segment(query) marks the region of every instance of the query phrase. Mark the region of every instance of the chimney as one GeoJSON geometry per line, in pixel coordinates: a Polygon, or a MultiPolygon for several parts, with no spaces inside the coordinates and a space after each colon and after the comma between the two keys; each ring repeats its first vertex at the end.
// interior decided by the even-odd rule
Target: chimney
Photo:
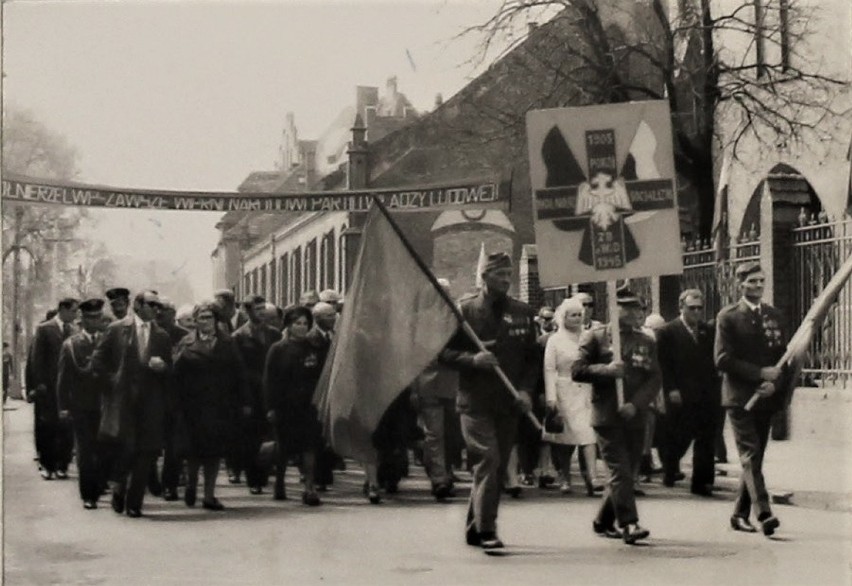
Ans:
{"type": "Polygon", "coordinates": [[[442,93],[437,93],[435,96],[435,100],[434,105],[435,109],[439,108],[443,103],[442,93]]]}
{"type": "Polygon", "coordinates": [[[386,92],[389,98],[390,97],[396,96],[397,92],[397,78],[395,75],[388,78],[386,86],[386,92]]]}

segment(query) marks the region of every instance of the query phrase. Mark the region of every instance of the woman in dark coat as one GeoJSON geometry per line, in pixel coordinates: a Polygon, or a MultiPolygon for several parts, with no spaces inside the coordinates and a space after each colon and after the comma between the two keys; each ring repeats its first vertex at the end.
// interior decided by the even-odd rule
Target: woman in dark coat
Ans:
{"type": "Polygon", "coordinates": [[[264,375],[264,393],[268,419],[275,429],[278,449],[274,495],[275,500],[285,500],[284,477],[288,456],[301,455],[301,472],[304,478],[303,503],[313,506],[320,505],[320,500],[314,488],[314,473],[316,453],[322,447],[322,432],[316,408],[312,402],[314,391],[322,369],[318,348],[306,337],[313,323],[311,311],[302,305],[287,309],[284,316],[285,337],[271,347],[267,356],[264,375]]]}
{"type": "Polygon", "coordinates": [[[214,494],[220,461],[232,444],[237,417],[248,408],[246,400],[247,395],[246,378],[242,361],[232,339],[217,330],[213,304],[204,302],[194,308],[195,330],[182,339],[177,348],[174,366],[179,409],[185,427],[188,479],[184,500],[187,506],[195,506],[199,467],[204,469],[204,497],[202,502],[204,509],[219,510],[225,508],[214,494]]]}

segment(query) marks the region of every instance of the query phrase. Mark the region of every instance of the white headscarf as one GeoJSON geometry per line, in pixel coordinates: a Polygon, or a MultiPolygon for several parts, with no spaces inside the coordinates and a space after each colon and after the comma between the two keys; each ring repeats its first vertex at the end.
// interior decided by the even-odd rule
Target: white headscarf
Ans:
{"type": "Polygon", "coordinates": [[[578,311],[582,313],[584,309],[581,299],[577,296],[573,296],[562,301],[555,311],[554,316],[554,321],[558,329],[557,332],[566,332],[564,325],[564,320],[565,314],[569,311],[578,311]]]}

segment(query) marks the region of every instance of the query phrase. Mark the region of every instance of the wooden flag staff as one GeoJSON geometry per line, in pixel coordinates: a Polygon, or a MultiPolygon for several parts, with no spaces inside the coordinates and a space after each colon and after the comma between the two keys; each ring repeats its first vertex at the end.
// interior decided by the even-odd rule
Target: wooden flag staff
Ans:
{"type": "MultiPolygon", "coordinates": [[[[621,361],[621,341],[619,321],[619,310],[617,302],[617,287],[615,281],[607,281],[607,293],[611,340],[611,348],[613,355],[613,360],[617,361],[621,361]]],[[[619,410],[624,403],[624,385],[623,378],[616,378],[617,405],[619,410]]]]}

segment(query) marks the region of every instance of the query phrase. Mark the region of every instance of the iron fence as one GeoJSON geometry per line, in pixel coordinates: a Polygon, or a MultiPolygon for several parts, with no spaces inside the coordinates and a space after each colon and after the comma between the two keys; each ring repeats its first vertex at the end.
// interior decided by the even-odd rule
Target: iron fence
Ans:
{"type": "MultiPolygon", "coordinates": [[[[800,321],[842,263],[852,252],[852,219],[833,221],[823,215],[808,219],[803,217],[800,221],[801,225],[793,230],[794,244],[794,272],[796,279],[797,293],[794,297],[793,304],[794,317],[800,321]]],[[[830,309],[820,331],[814,336],[803,371],[805,375],[818,379],[823,384],[834,384],[846,387],[852,379],[852,284],[847,283],[830,309]]]]}

